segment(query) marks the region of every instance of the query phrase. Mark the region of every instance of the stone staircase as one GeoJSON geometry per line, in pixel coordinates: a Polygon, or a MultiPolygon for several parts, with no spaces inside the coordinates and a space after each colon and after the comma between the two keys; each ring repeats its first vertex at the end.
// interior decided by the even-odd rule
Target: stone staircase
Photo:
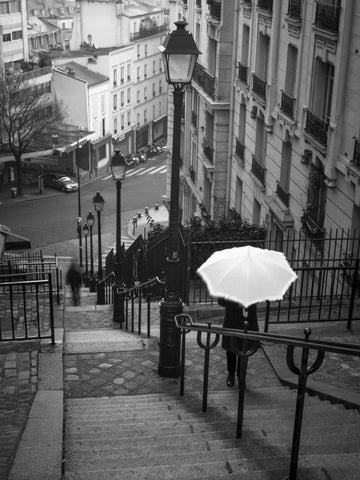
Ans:
{"type": "MultiPolygon", "coordinates": [[[[245,396],[245,410],[242,439],[235,439],[237,400],[237,390],[214,392],[209,393],[208,412],[201,412],[201,398],[196,395],[176,396],[159,394],[77,399],[68,399],[66,412],[64,480],[157,480],[204,479],[279,480],[287,478],[289,470],[296,392],[283,387],[248,389],[245,396]]],[[[358,480],[360,476],[360,416],[356,410],[345,410],[341,405],[333,405],[313,397],[306,397],[298,473],[301,480],[358,480]]]]}

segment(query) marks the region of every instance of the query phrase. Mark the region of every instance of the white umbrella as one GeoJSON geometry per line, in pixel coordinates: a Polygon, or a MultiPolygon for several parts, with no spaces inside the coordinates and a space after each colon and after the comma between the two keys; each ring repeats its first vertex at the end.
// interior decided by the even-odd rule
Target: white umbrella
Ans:
{"type": "Polygon", "coordinates": [[[298,278],[290,266],[285,256],[282,252],[248,246],[232,248],[214,252],[205,263],[201,265],[197,271],[207,285],[210,295],[220,297],[240,303],[245,308],[253,304],[267,300],[281,300],[291,284],[298,278]]]}

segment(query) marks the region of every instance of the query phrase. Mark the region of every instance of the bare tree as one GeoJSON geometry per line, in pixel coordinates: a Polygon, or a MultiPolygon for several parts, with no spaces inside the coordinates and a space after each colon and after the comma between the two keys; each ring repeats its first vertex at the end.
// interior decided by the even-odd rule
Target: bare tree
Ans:
{"type": "Polygon", "coordinates": [[[50,83],[36,83],[37,77],[28,79],[26,74],[15,73],[0,78],[0,130],[2,134],[3,143],[7,144],[10,151],[14,156],[16,164],[17,182],[18,195],[23,197],[23,181],[22,158],[23,154],[31,149],[37,150],[39,143],[43,143],[44,139],[51,138],[51,134],[55,131],[57,126],[62,122],[64,116],[61,107],[55,100],[50,91],[50,83]]]}

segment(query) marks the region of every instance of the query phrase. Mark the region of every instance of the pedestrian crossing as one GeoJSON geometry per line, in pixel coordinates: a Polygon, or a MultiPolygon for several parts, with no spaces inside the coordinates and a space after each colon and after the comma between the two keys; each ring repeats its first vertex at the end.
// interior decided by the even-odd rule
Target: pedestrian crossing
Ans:
{"type": "MultiPolygon", "coordinates": [[[[127,178],[134,176],[149,175],[166,173],[167,169],[167,165],[160,165],[162,166],[142,167],[138,167],[127,170],[126,177],[127,178]]],[[[105,181],[111,178],[112,178],[112,174],[110,174],[103,177],[100,180],[105,181]]]]}

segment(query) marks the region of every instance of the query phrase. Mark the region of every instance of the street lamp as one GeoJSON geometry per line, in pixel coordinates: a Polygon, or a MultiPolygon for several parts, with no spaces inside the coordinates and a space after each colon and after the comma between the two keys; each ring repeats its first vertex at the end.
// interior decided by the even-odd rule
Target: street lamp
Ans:
{"type": "Polygon", "coordinates": [[[185,86],[191,83],[194,67],[199,54],[202,53],[198,49],[191,33],[185,30],[186,21],[178,21],[174,23],[177,29],[168,34],[164,41],[163,45],[159,47],[162,54],[167,83],[173,86],[174,115],[173,128],[171,187],[168,236],[168,253],[166,265],[166,276],[164,297],[160,305],[160,350],[158,372],[160,376],[174,378],[180,376],[180,330],[175,326],[174,316],[183,312],[183,305],[179,295],[178,281],[179,275],[179,240],[178,236],[179,220],[179,185],[180,163],[181,111],[185,86]]]}
{"type": "MultiPolygon", "coordinates": [[[[81,194],[80,185],[81,187],[80,180],[79,157],[79,150],[81,147],[79,144],[79,137],[82,132],[84,132],[84,128],[83,127],[79,127],[77,131],[76,144],[76,161],[77,169],[78,191],[78,216],[79,217],[81,222],[81,194]]],[[[79,253],[79,262],[81,268],[83,266],[82,251],[82,235],[81,228],[78,228],[79,253]]]]}
{"type": "Polygon", "coordinates": [[[87,240],[89,232],[89,227],[86,223],[84,226],[83,224],[83,232],[85,239],[85,270],[84,283],[86,287],[89,285],[89,281],[88,262],[88,245],[87,240]]]}
{"type": "Polygon", "coordinates": [[[122,268],[121,236],[121,187],[122,183],[125,179],[126,175],[127,164],[124,156],[119,150],[115,150],[111,160],[110,166],[113,178],[116,183],[117,196],[116,217],[116,246],[115,269],[114,303],[113,310],[113,321],[121,325],[124,321],[124,302],[123,298],[120,294],[121,292],[123,279],[122,268]]]}
{"type": "Polygon", "coordinates": [[[82,267],[82,225],[81,227],[82,220],[81,216],[78,216],[76,220],[77,224],[77,233],[79,244],[79,263],[81,269],[82,267]]]}
{"type": "Polygon", "coordinates": [[[94,272],[93,251],[93,227],[95,222],[95,218],[92,212],[88,212],[90,213],[87,216],[87,225],[89,226],[90,236],[90,292],[95,292],[94,272]]]}
{"type": "Polygon", "coordinates": [[[103,277],[102,262],[101,239],[101,212],[103,211],[105,200],[100,194],[100,192],[96,192],[96,194],[93,198],[93,202],[94,208],[97,213],[98,225],[98,270],[97,293],[97,304],[101,305],[105,304],[105,291],[103,281],[102,283],[103,277]]]}

